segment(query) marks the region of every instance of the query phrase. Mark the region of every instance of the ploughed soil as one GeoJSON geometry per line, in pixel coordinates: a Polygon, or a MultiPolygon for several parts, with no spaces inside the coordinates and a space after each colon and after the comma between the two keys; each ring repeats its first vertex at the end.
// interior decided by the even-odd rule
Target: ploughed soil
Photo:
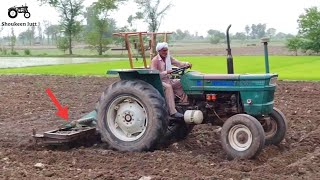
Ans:
{"type": "Polygon", "coordinates": [[[77,146],[72,148],[62,147],[58,148],[48,147],[33,142],[31,136],[33,128],[41,132],[53,129],[66,122],[55,115],[56,109],[46,93],[46,88],[50,88],[62,105],[68,105],[70,120],[77,119],[93,109],[96,101],[106,86],[117,80],[116,78],[94,77],[33,76],[2,75],[0,81],[0,179],[147,179],[292,179],[319,179],[320,175],[320,108],[319,104],[320,88],[320,83],[310,82],[278,82],[278,88],[276,94],[275,104],[286,115],[288,122],[288,130],[285,140],[278,146],[269,146],[264,148],[262,152],[255,160],[238,160],[228,161],[220,143],[220,132],[218,127],[207,125],[196,126],[186,140],[173,143],[166,147],[162,147],[154,152],[126,153],[111,150],[101,143],[97,143],[90,146],[77,146]]]}

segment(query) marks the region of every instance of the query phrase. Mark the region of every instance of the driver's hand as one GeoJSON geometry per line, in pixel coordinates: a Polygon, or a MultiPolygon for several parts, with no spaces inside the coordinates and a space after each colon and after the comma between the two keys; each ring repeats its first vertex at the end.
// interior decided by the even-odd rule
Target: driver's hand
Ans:
{"type": "Polygon", "coordinates": [[[168,70],[166,71],[168,75],[169,74],[170,74],[174,71],[172,70],[168,70]]]}
{"type": "Polygon", "coordinates": [[[192,64],[188,62],[186,62],[187,68],[188,66],[191,70],[192,67],[192,64]]]}

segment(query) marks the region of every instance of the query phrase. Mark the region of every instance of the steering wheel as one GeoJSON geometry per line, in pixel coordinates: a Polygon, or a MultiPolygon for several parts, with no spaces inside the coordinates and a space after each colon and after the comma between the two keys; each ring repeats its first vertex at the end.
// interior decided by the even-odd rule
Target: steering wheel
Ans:
{"type": "Polygon", "coordinates": [[[181,71],[181,75],[183,75],[186,69],[190,68],[189,64],[188,66],[182,67],[174,70],[169,74],[179,74],[181,71]]]}

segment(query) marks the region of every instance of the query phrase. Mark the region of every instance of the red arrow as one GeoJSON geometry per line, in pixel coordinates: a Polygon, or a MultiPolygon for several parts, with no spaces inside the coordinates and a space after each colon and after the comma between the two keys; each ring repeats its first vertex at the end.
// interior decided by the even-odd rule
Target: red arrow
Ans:
{"type": "Polygon", "coordinates": [[[58,110],[59,111],[55,114],[58,116],[66,120],[67,122],[68,118],[68,108],[67,106],[63,107],[61,105],[56,98],[49,88],[45,90],[47,91],[46,92],[51,99],[57,108],[58,110]]]}

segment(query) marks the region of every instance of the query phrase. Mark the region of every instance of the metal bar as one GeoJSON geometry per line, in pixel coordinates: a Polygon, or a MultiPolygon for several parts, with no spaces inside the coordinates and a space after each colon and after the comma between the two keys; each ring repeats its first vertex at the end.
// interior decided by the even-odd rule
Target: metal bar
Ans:
{"type": "Polygon", "coordinates": [[[118,36],[123,36],[127,34],[130,35],[134,34],[132,35],[138,35],[138,33],[142,33],[147,34],[147,32],[119,32],[117,33],[113,33],[113,35],[118,36]]]}
{"type": "Polygon", "coordinates": [[[264,45],[264,48],[265,62],[266,73],[269,73],[269,67],[268,52],[268,42],[271,40],[267,37],[263,37],[262,39],[261,37],[261,43],[265,44],[264,45]]]}
{"type": "Polygon", "coordinates": [[[147,68],[147,64],[146,60],[145,53],[144,45],[142,37],[142,33],[139,33],[140,46],[143,59],[144,67],[147,68]]]}
{"type": "Polygon", "coordinates": [[[155,34],[160,34],[158,35],[165,34],[173,34],[173,32],[149,32],[151,33],[146,33],[150,35],[155,34]]]}
{"type": "Polygon", "coordinates": [[[268,42],[264,42],[264,47],[265,59],[265,63],[266,73],[267,73],[271,72],[269,71],[269,67],[268,52],[268,42]]]}
{"type": "Polygon", "coordinates": [[[145,32],[121,32],[119,33],[113,33],[113,36],[120,36],[125,37],[125,35],[132,36],[139,36],[139,33],[145,34],[145,35],[149,33],[145,32]]]}
{"type": "Polygon", "coordinates": [[[131,51],[130,44],[128,36],[128,34],[125,34],[125,40],[128,52],[129,62],[130,60],[130,66],[132,70],[133,68],[133,64],[131,51]]]}
{"type": "MultiPolygon", "coordinates": [[[[153,59],[154,43],[154,36],[156,35],[152,34],[151,35],[151,41],[150,54],[150,61],[153,59]]],[[[150,63],[151,63],[152,62],[150,62],[150,63]]]]}
{"type": "Polygon", "coordinates": [[[165,33],[164,36],[164,42],[167,42],[167,33],[165,33]]]}

